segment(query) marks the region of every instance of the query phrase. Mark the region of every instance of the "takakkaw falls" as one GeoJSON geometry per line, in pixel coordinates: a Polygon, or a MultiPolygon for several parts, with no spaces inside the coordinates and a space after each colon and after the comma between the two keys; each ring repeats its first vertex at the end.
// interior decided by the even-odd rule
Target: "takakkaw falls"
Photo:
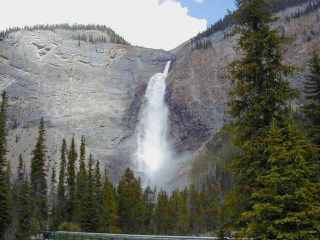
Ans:
{"type": "Polygon", "coordinates": [[[158,73],[151,77],[146,90],[145,97],[145,101],[140,118],[140,122],[138,126],[137,155],[137,166],[138,172],[144,173],[145,177],[145,185],[156,185],[161,186],[167,178],[166,174],[170,173],[174,167],[170,162],[171,153],[167,139],[168,135],[168,115],[169,113],[168,108],[165,102],[166,80],[170,67],[171,61],[168,61],[163,72],[164,73],[158,73]]]}

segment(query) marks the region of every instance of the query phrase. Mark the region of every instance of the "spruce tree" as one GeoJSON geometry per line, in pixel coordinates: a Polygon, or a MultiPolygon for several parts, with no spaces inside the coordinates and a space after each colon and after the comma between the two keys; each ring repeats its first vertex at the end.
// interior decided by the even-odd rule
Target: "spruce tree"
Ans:
{"type": "Polygon", "coordinates": [[[320,56],[315,52],[309,64],[309,69],[310,73],[307,78],[304,84],[304,91],[306,96],[307,102],[304,107],[304,111],[309,121],[307,125],[309,133],[314,143],[318,145],[320,144],[320,56]]]}
{"type": "Polygon", "coordinates": [[[43,117],[40,121],[40,123],[37,142],[34,150],[33,151],[31,163],[31,181],[33,204],[33,225],[35,233],[37,233],[40,231],[46,230],[47,226],[48,213],[47,192],[47,171],[46,166],[47,162],[46,153],[45,136],[46,132],[43,117]]]}
{"type": "Polygon", "coordinates": [[[66,220],[70,222],[78,220],[76,218],[76,168],[77,154],[74,137],[73,136],[71,143],[70,149],[68,154],[67,175],[67,197],[66,216],[66,220]]]}
{"type": "Polygon", "coordinates": [[[107,172],[105,170],[104,182],[103,186],[102,199],[102,209],[100,221],[99,227],[100,226],[99,230],[102,232],[113,233],[119,233],[120,231],[119,224],[118,207],[116,194],[116,190],[113,185],[108,176],[107,172]]]}
{"type": "Polygon", "coordinates": [[[84,214],[84,216],[80,224],[81,224],[81,228],[83,231],[92,232],[96,232],[98,227],[98,224],[99,220],[97,216],[96,209],[95,181],[94,168],[94,160],[92,155],[91,153],[89,157],[88,168],[88,180],[87,184],[88,188],[86,193],[85,194],[84,205],[84,209],[82,210],[84,214]]]}
{"type": "Polygon", "coordinates": [[[6,129],[6,122],[7,104],[8,100],[5,92],[3,92],[2,97],[0,113],[0,239],[3,240],[8,226],[10,222],[10,188],[8,182],[9,178],[7,168],[8,170],[7,152],[6,129]]]}
{"type": "Polygon", "coordinates": [[[66,220],[66,199],[66,176],[67,156],[67,144],[65,139],[63,139],[61,149],[60,166],[59,177],[57,193],[57,223],[60,224],[66,220]]]}
{"type": "Polygon", "coordinates": [[[267,0],[237,0],[239,8],[236,15],[238,23],[238,31],[240,35],[238,46],[241,53],[241,58],[232,63],[230,71],[234,85],[230,95],[230,112],[232,119],[230,130],[234,138],[234,144],[241,150],[241,154],[233,161],[233,171],[235,178],[238,194],[243,201],[239,202],[240,208],[244,209],[248,209],[252,207],[251,194],[259,187],[257,179],[263,172],[265,168],[266,159],[261,155],[265,149],[261,148],[253,156],[251,147],[255,146],[256,138],[264,133],[264,129],[269,128],[274,120],[280,123],[285,121],[290,111],[289,101],[297,95],[296,91],[292,90],[286,78],[292,71],[292,67],[283,64],[282,47],[285,43],[284,39],[280,38],[276,30],[272,29],[270,25],[274,20],[267,0]]]}
{"type": "Polygon", "coordinates": [[[142,233],[143,220],[141,217],[141,215],[143,208],[142,189],[139,180],[135,177],[133,172],[128,168],[125,173],[121,178],[119,182],[118,188],[119,206],[119,220],[121,231],[124,233],[142,233]]]}
{"type": "Polygon", "coordinates": [[[252,195],[253,206],[250,210],[243,213],[242,216],[245,221],[249,223],[244,232],[246,236],[261,239],[288,239],[297,240],[302,239],[307,240],[318,239],[320,235],[320,183],[317,174],[320,167],[314,155],[319,154],[306,139],[291,120],[285,127],[279,127],[275,121],[265,135],[257,140],[256,144],[264,146],[265,156],[267,160],[266,171],[258,177],[257,181],[259,186],[252,195]]]}

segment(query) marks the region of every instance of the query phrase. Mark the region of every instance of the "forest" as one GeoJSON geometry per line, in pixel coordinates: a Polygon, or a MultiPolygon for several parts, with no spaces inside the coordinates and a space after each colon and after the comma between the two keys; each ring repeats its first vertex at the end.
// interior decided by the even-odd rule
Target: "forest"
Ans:
{"type": "Polygon", "coordinates": [[[284,63],[283,58],[283,50],[288,41],[270,26],[274,20],[272,9],[268,8],[266,0],[239,1],[239,9],[233,16],[238,26],[236,30],[239,35],[238,47],[242,52],[241,57],[230,64],[228,74],[233,83],[230,92],[228,114],[231,120],[224,128],[230,137],[234,147],[238,150],[229,167],[232,178],[232,187],[225,193],[221,195],[221,188],[214,183],[207,182],[199,186],[192,185],[185,189],[168,192],[150,187],[142,188],[140,179],[135,176],[132,170],[126,168],[118,184],[112,183],[108,169],[102,169],[100,161],[95,160],[92,154],[87,153],[85,136],[81,138],[79,150],[74,136],[68,145],[67,139],[62,141],[57,166],[48,169],[48,160],[46,150],[46,122],[42,118],[39,124],[38,136],[35,140],[30,169],[20,156],[18,169],[11,169],[7,153],[7,111],[9,99],[5,91],[2,95],[0,114],[0,239],[29,239],[40,232],[50,230],[121,233],[186,235],[210,235],[222,237],[233,236],[241,238],[266,239],[310,240],[320,239],[320,161],[319,157],[320,129],[320,49],[314,49],[314,54],[310,57],[304,78],[304,88],[299,91],[290,85],[288,78],[298,71],[295,67],[284,63]],[[304,105],[300,107],[294,107],[293,102],[302,93],[306,98],[304,105]]]}

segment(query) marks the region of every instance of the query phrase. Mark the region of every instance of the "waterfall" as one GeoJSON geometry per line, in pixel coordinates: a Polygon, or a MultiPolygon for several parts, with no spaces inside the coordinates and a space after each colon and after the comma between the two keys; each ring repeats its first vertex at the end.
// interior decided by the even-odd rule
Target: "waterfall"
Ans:
{"type": "Polygon", "coordinates": [[[164,177],[161,173],[168,165],[168,161],[170,158],[170,150],[167,139],[168,121],[168,115],[169,113],[168,108],[165,102],[166,80],[169,70],[171,62],[169,61],[166,65],[163,73],[158,73],[151,77],[148,84],[145,95],[145,102],[140,117],[140,122],[138,127],[137,152],[137,168],[140,173],[143,173],[143,184],[159,185],[159,180],[164,177]]]}

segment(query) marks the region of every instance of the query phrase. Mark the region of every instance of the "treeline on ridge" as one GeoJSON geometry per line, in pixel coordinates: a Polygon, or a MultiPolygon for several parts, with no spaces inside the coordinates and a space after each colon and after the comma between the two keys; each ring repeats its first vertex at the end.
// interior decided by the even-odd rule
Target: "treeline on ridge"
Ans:
{"type": "MultiPolygon", "coordinates": [[[[44,25],[39,25],[20,27],[15,27],[9,28],[0,32],[0,41],[6,38],[12,33],[20,31],[37,31],[42,30],[53,31],[60,29],[74,31],[88,31],[95,30],[103,32],[109,35],[111,44],[112,43],[128,45],[130,44],[122,37],[115,32],[110,28],[104,25],[86,24],[88,25],[82,24],[72,24],[74,25],[66,24],[48,24],[44,25]]],[[[102,42],[106,42],[106,38],[102,38],[100,39],[95,39],[96,42],[100,41],[102,42]]],[[[78,35],[77,38],[78,40],[78,35]]]]}

